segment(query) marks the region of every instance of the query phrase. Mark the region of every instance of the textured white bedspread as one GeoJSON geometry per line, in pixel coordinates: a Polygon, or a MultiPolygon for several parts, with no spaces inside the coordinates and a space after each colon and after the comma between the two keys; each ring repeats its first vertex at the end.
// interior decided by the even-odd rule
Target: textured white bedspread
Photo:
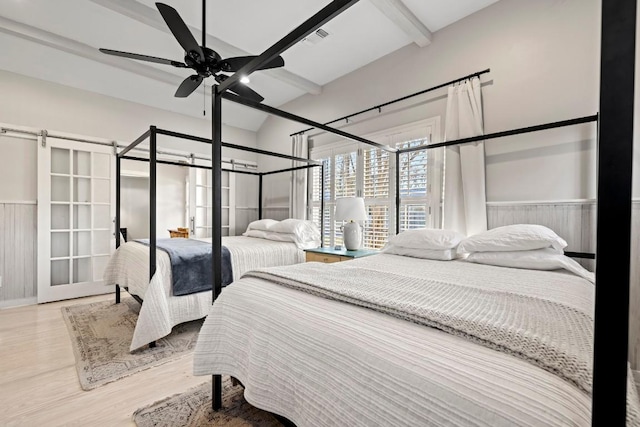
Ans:
{"type": "MultiPolygon", "coordinates": [[[[212,299],[211,291],[182,296],[173,296],[171,290],[171,268],[168,254],[160,249],[156,251],[157,268],[154,277],[149,282],[149,247],[135,242],[127,242],[118,249],[111,258],[104,274],[105,285],[118,284],[123,287],[127,287],[130,293],[140,296],[144,301],[138,319],[130,348],[131,351],[169,334],[174,325],[205,317],[211,307],[212,299]]],[[[298,249],[294,243],[273,241],[262,239],[239,236],[223,237],[223,244],[230,250],[234,281],[240,278],[245,272],[257,268],[292,264],[304,262],[304,251],[298,249]]],[[[210,243],[211,239],[199,239],[210,243]]]]}
{"type": "MultiPolygon", "coordinates": [[[[590,397],[573,384],[524,360],[435,329],[416,324],[369,309],[319,297],[252,277],[246,277],[225,290],[211,310],[200,333],[194,356],[195,375],[228,374],[238,378],[246,387],[245,396],[254,405],[287,417],[298,426],[441,426],[445,425],[460,426],[590,426],[590,397]]],[[[512,269],[454,261],[430,261],[383,254],[344,263],[345,273],[357,277],[352,267],[357,266],[487,289],[514,292],[524,295],[545,297],[581,311],[592,312],[594,285],[569,273],[512,269]]],[[[634,407],[637,411],[637,397],[632,389],[634,407]]]]}

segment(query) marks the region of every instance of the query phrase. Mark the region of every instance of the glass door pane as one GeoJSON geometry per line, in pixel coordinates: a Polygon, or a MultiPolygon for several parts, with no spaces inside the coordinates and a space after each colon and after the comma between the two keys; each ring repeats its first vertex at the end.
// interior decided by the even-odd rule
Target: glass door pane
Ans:
{"type": "Polygon", "coordinates": [[[38,229],[48,234],[49,243],[39,246],[38,301],[45,302],[109,292],[113,290],[102,285],[102,274],[111,254],[116,249],[113,234],[114,201],[113,194],[115,163],[111,148],[53,138],[48,138],[44,150],[38,150],[38,170],[44,174],[39,183],[39,200],[38,229]]]}
{"type": "MultiPolygon", "coordinates": [[[[212,191],[213,192],[211,171],[207,169],[197,169],[190,174],[190,179],[189,186],[193,185],[195,188],[189,191],[189,199],[188,204],[190,207],[189,211],[193,217],[194,237],[200,238],[212,237],[213,230],[212,225],[213,207],[212,191]]],[[[232,181],[230,172],[222,171],[222,198],[220,207],[222,210],[222,231],[223,235],[231,235],[231,215],[230,213],[233,202],[231,194],[232,181]]]]}

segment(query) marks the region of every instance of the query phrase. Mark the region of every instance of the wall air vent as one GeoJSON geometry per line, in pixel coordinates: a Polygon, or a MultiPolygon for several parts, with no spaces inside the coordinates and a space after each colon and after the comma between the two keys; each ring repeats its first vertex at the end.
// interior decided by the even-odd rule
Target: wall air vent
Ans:
{"type": "Polygon", "coordinates": [[[306,37],[302,40],[302,43],[311,46],[313,46],[317,44],[329,35],[330,34],[326,31],[320,28],[306,37]]]}

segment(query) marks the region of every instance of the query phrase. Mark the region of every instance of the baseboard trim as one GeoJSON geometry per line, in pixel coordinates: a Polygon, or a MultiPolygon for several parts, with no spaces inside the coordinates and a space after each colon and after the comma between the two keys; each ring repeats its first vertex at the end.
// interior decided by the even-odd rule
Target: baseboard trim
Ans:
{"type": "Polygon", "coordinates": [[[4,301],[0,301],[0,309],[4,309],[18,307],[20,306],[33,305],[37,304],[37,297],[29,297],[31,298],[16,299],[4,301]]]}

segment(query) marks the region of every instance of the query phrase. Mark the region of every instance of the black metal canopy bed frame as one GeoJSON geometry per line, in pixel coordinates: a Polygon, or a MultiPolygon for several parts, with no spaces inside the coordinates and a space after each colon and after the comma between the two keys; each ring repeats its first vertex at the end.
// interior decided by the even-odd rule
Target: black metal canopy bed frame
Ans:
{"type": "MultiPolygon", "coordinates": [[[[205,166],[192,163],[178,162],[158,159],[157,136],[161,135],[208,144],[212,144],[212,140],[196,136],[157,128],[156,126],[151,126],[148,130],[130,144],[116,154],[116,208],[115,229],[120,230],[121,214],[121,166],[122,160],[128,160],[148,162],[150,166],[149,181],[149,198],[150,202],[149,219],[150,234],[149,241],[149,254],[155,254],[157,245],[157,232],[156,228],[157,212],[157,164],[163,164],[193,168],[212,170],[212,166],[205,166]],[[149,158],[140,157],[128,155],[130,151],[149,139],[149,158]]],[[[221,143],[224,147],[305,163],[305,165],[263,172],[232,169],[220,169],[228,172],[256,176],[258,177],[258,219],[262,219],[263,213],[263,176],[317,167],[324,169],[322,163],[314,160],[228,143],[221,143]]],[[[156,271],[156,256],[149,256],[149,279],[153,277],[156,271]]],[[[115,302],[120,304],[121,296],[121,285],[115,284],[115,302]]],[[[143,299],[140,295],[130,294],[138,303],[143,304],[143,299]]],[[[115,233],[116,249],[120,246],[120,233],[115,233]]],[[[320,182],[321,192],[324,192],[324,182],[320,182]]],[[[155,342],[150,342],[149,347],[155,347],[155,342]]]]}
{"type": "MultiPolygon", "coordinates": [[[[213,87],[212,151],[213,189],[214,205],[219,207],[221,200],[221,149],[225,146],[221,138],[221,100],[224,99],[395,153],[399,155],[411,151],[462,144],[595,121],[598,126],[597,254],[572,253],[577,257],[595,258],[597,262],[596,282],[602,284],[596,287],[592,411],[592,425],[625,425],[627,380],[630,246],[631,238],[631,201],[632,175],[636,0],[611,0],[602,2],[600,96],[599,114],[590,116],[441,143],[417,149],[394,150],[374,142],[280,110],[230,94],[226,90],[243,76],[248,75],[289,48],[310,33],[357,2],[357,0],[335,0],[219,85],[213,87]],[[604,286],[605,280],[613,281],[615,277],[615,281],[604,286]]],[[[214,270],[213,295],[214,301],[221,292],[221,237],[215,233],[213,240],[214,270]]],[[[213,375],[213,408],[220,409],[222,400],[221,375],[213,375]]],[[[222,216],[220,209],[213,209],[213,229],[220,229],[222,216]]]]}

